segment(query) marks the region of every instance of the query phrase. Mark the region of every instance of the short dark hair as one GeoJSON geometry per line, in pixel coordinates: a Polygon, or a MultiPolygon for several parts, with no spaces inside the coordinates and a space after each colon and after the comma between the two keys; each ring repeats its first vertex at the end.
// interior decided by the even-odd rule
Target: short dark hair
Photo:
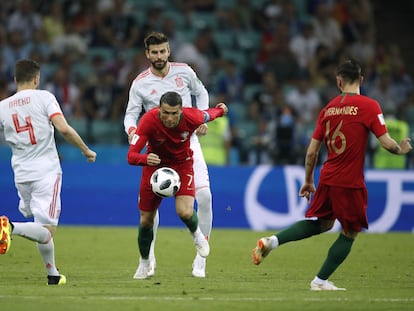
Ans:
{"type": "Polygon", "coordinates": [[[174,107],[174,106],[178,106],[182,107],[182,97],[176,92],[170,91],[172,92],[167,92],[162,95],[160,99],[160,106],[164,103],[174,107]]]}
{"type": "Polygon", "coordinates": [[[152,32],[147,36],[145,37],[144,41],[145,49],[148,50],[150,45],[157,45],[165,43],[168,43],[168,37],[164,34],[160,32],[152,32]]]}
{"type": "Polygon", "coordinates": [[[18,60],[15,64],[14,76],[15,76],[16,83],[23,83],[32,81],[35,76],[39,74],[40,70],[40,65],[35,61],[27,59],[21,59],[23,60],[18,60]]]}
{"type": "Polygon", "coordinates": [[[339,66],[338,67],[336,71],[336,75],[342,77],[342,78],[345,82],[352,83],[359,81],[362,75],[362,72],[361,67],[358,62],[352,59],[346,61],[339,66]]]}

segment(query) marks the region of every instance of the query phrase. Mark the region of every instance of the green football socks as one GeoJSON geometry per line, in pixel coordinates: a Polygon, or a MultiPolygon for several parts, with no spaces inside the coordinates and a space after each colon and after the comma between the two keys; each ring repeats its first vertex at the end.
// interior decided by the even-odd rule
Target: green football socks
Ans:
{"type": "Polygon", "coordinates": [[[187,219],[181,218],[181,219],[188,228],[190,231],[190,232],[194,233],[197,229],[198,225],[198,219],[197,212],[196,214],[193,210],[193,213],[191,217],[187,219]]]}
{"type": "Polygon", "coordinates": [[[346,236],[341,233],[336,241],[332,245],[329,250],[327,257],[318,274],[316,275],[323,280],[327,280],[329,277],[346,258],[350,252],[354,241],[354,239],[346,236]]]}
{"type": "Polygon", "coordinates": [[[280,245],[291,241],[295,241],[310,237],[318,234],[323,233],[320,226],[320,222],[317,220],[303,220],[297,222],[288,228],[276,234],[280,245]]]}
{"type": "Polygon", "coordinates": [[[146,227],[139,226],[138,241],[138,245],[141,256],[144,259],[148,259],[152,240],[154,235],[153,232],[153,227],[146,228],[146,227]]]}

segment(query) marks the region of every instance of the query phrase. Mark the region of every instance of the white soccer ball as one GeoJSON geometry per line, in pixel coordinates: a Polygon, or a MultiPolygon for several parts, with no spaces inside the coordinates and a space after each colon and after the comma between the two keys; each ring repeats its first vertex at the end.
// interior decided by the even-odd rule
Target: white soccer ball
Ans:
{"type": "Polygon", "coordinates": [[[163,167],[156,170],[152,175],[150,180],[151,184],[152,190],[155,194],[161,197],[169,197],[173,196],[177,193],[180,188],[181,183],[180,181],[180,177],[177,172],[173,169],[168,167],[163,167]]]}

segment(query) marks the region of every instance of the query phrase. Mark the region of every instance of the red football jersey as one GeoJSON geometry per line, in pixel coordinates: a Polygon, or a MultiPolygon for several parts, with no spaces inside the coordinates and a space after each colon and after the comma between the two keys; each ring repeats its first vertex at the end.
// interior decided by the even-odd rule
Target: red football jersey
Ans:
{"type": "Polygon", "coordinates": [[[377,101],[362,95],[345,93],[335,98],[320,112],[317,124],[313,134],[313,138],[324,142],[328,152],[328,156],[321,170],[319,182],[324,184],[337,186],[350,187],[354,188],[365,187],[364,176],[364,165],[365,155],[370,131],[377,137],[385,134],[387,130],[381,108],[377,101]]]}
{"type": "Polygon", "coordinates": [[[182,115],[177,127],[173,128],[166,128],[162,123],[159,117],[159,108],[156,107],[144,114],[139,122],[136,132],[136,137],[131,144],[128,154],[128,162],[131,164],[142,165],[146,165],[147,153],[155,153],[161,158],[161,165],[167,165],[171,163],[175,163],[190,160],[193,154],[190,145],[190,135],[202,124],[214,120],[215,118],[223,115],[223,109],[219,108],[211,108],[203,111],[193,108],[182,108],[182,115]],[[146,144],[147,150],[145,155],[139,154],[146,144]]]}

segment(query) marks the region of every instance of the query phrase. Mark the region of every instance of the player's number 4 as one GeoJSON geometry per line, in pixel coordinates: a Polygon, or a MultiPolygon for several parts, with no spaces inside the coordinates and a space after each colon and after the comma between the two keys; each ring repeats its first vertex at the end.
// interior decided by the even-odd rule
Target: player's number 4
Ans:
{"type": "Polygon", "coordinates": [[[32,125],[30,116],[27,116],[25,119],[26,124],[22,125],[20,124],[17,113],[12,115],[14,125],[17,133],[22,133],[20,132],[28,131],[31,144],[33,145],[37,143],[36,140],[34,133],[34,130],[32,125]]]}

